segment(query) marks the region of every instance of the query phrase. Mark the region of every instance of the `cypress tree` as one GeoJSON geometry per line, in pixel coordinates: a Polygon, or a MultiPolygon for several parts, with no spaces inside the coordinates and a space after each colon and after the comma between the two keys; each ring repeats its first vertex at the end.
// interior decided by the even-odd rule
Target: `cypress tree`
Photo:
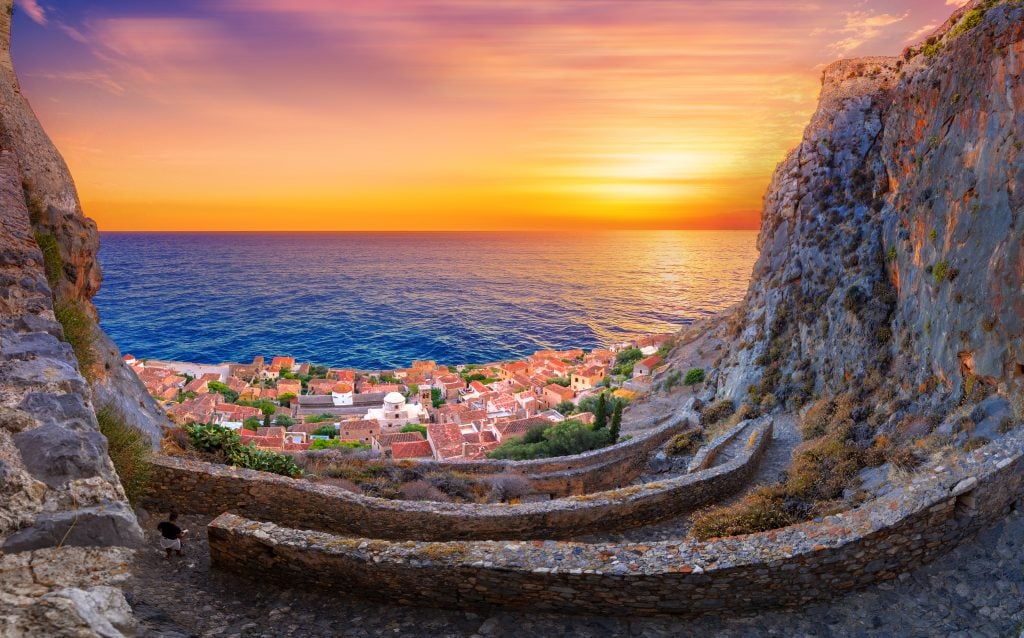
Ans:
{"type": "Polygon", "coordinates": [[[622,401],[617,401],[612,416],[610,428],[611,440],[612,444],[618,442],[621,426],[623,403],[622,401]]]}
{"type": "Polygon", "coordinates": [[[595,423],[594,428],[599,430],[607,426],[607,406],[605,393],[601,393],[598,398],[597,406],[595,412],[595,423]]]}

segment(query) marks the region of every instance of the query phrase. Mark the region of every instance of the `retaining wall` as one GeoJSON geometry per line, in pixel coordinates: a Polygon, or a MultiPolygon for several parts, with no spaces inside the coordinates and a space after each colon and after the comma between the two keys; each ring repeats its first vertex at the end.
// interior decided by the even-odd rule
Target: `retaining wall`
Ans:
{"type": "Polygon", "coordinates": [[[665,481],[538,503],[507,505],[454,504],[423,501],[394,501],[357,494],[333,486],[177,458],[161,457],[154,460],[148,508],[212,514],[228,512],[299,528],[394,540],[507,539],[560,538],[645,525],[673,518],[688,510],[732,495],[749,481],[772,438],[772,421],[766,418],[753,426],[759,437],[732,460],[701,472],[674,477],[665,481]]]}
{"type": "MultiPolygon", "coordinates": [[[[635,434],[633,438],[608,447],[572,456],[522,461],[499,460],[462,461],[406,460],[399,462],[426,471],[458,472],[475,476],[491,476],[497,474],[512,474],[524,477],[529,482],[534,493],[548,495],[554,498],[612,489],[630,483],[643,473],[654,450],[668,442],[673,436],[692,428],[699,422],[699,414],[685,408],[666,424],[635,434]]],[[[396,463],[384,458],[383,463],[396,463]]],[[[326,456],[321,453],[306,454],[326,456]]]]}
{"type": "Polygon", "coordinates": [[[945,467],[933,468],[912,483],[848,512],[769,532],[702,542],[691,539],[640,544],[588,544],[561,542],[404,542],[343,538],[328,534],[290,529],[224,514],[208,527],[213,565],[254,578],[294,581],[298,584],[406,604],[466,609],[503,606],[599,615],[687,615],[801,605],[893,577],[937,557],[982,528],[1005,516],[1024,494],[1024,433],[1016,432],[945,467]]]}

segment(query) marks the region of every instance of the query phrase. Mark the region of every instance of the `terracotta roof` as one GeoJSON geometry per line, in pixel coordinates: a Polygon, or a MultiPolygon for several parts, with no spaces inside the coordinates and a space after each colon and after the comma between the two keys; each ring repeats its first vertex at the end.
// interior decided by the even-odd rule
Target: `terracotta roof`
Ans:
{"type": "Polygon", "coordinates": [[[661,363],[663,359],[659,356],[655,355],[650,357],[646,358],[639,362],[639,364],[649,369],[652,369],[661,363]]]}
{"type": "Polygon", "coordinates": [[[574,391],[569,388],[556,384],[549,384],[544,387],[544,390],[552,392],[568,400],[572,399],[575,395],[574,391]]]}
{"type": "Polygon", "coordinates": [[[377,441],[379,446],[385,449],[390,449],[397,443],[405,443],[416,442],[425,440],[419,432],[399,432],[395,433],[378,434],[374,437],[377,441]]]}
{"type": "Polygon", "coordinates": [[[437,454],[441,458],[448,458],[454,456],[458,456],[462,454],[462,434],[458,425],[450,423],[444,424],[428,424],[428,438],[437,454]]]}
{"type": "Polygon", "coordinates": [[[433,457],[433,452],[430,443],[426,440],[422,439],[418,441],[396,442],[391,447],[393,459],[424,458],[433,457]]]}
{"type": "Polygon", "coordinates": [[[502,434],[502,439],[518,436],[522,436],[532,429],[540,427],[550,427],[553,423],[549,420],[542,417],[529,417],[531,418],[521,419],[495,425],[495,429],[502,434]]]}

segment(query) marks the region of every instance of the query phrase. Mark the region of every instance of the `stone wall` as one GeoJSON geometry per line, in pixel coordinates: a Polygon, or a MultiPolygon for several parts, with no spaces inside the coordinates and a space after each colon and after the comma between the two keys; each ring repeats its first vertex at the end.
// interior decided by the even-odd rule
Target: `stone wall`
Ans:
{"type": "Polygon", "coordinates": [[[488,476],[498,474],[515,474],[523,477],[529,482],[533,493],[549,495],[553,498],[584,494],[616,488],[629,483],[641,475],[647,468],[650,455],[677,434],[694,427],[699,421],[699,414],[686,407],[665,424],[634,434],[633,438],[609,447],[572,456],[522,461],[488,460],[459,462],[413,461],[413,465],[425,470],[452,471],[478,476],[488,476]]]}
{"type": "Polygon", "coordinates": [[[213,565],[251,578],[293,582],[297,585],[407,604],[475,610],[500,606],[604,615],[658,615],[748,611],[780,606],[797,606],[893,577],[937,557],[983,527],[1005,516],[1024,494],[1024,432],[1015,432],[944,467],[932,467],[909,485],[851,511],[769,532],[702,542],[690,539],[640,544],[589,544],[565,542],[389,542],[290,529],[224,514],[210,524],[209,535],[213,565]]]}
{"type": "Polygon", "coordinates": [[[500,539],[551,539],[630,528],[670,519],[694,508],[730,496],[747,483],[772,439],[772,421],[766,418],[754,426],[756,441],[728,462],[706,470],[661,481],[575,497],[519,505],[461,504],[414,501],[395,501],[356,494],[337,487],[178,458],[157,457],[148,504],[150,508],[212,514],[230,512],[295,527],[395,540],[500,539]]]}

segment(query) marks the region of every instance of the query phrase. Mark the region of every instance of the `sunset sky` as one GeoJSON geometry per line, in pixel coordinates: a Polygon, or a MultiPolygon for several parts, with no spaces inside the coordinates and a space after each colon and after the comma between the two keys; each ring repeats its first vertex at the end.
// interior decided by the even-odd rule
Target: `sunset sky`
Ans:
{"type": "Polygon", "coordinates": [[[938,26],[960,2],[953,0],[723,0],[167,0],[16,0],[14,59],[26,95],[73,170],[86,211],[105,230],[395,230],[590,228],[754,228],[771,170],[796,141],[815,105],[821,66],[838,57],[896,53],[938,26]]]}

